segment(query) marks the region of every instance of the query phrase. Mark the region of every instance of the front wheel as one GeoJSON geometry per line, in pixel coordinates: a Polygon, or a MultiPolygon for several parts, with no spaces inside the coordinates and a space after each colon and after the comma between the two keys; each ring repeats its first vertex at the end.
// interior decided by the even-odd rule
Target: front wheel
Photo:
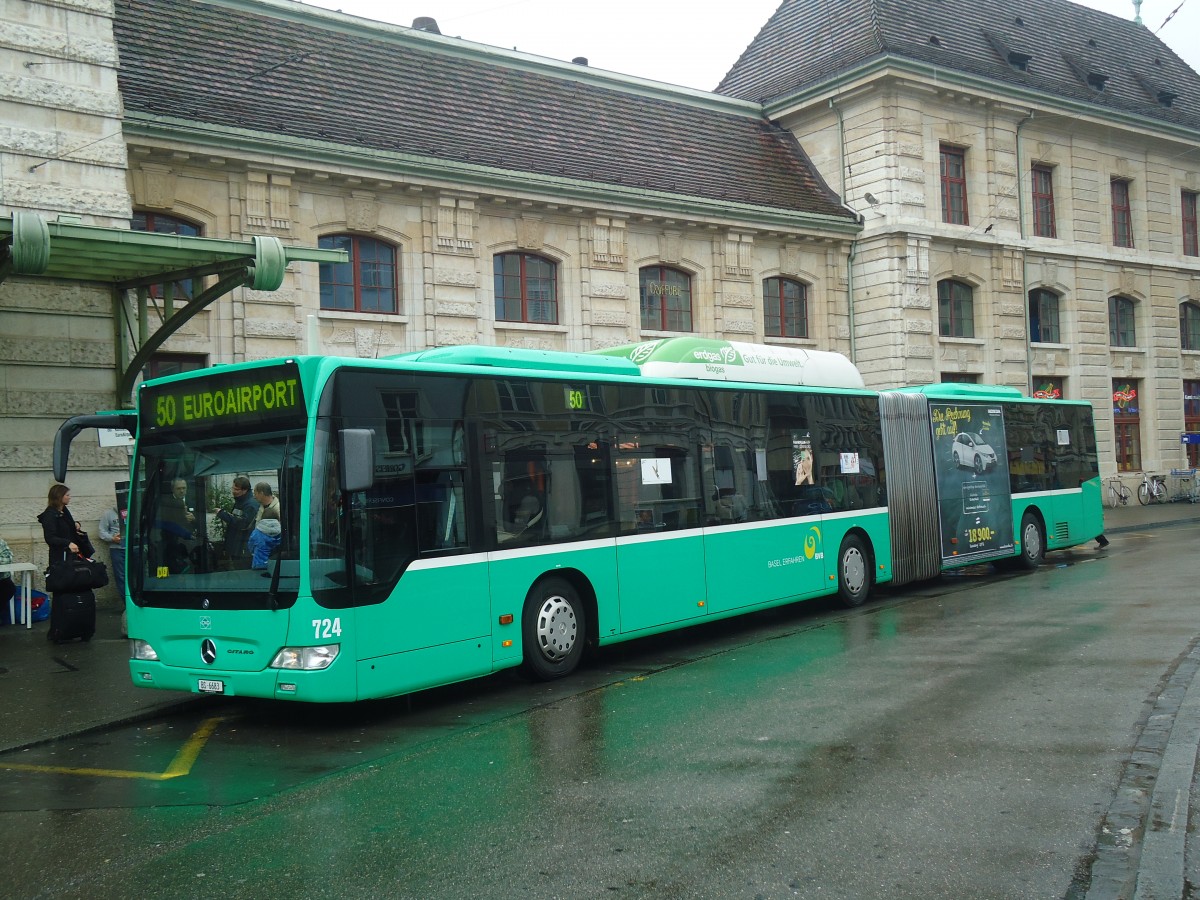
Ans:
{"type": "Polygon", "coordinates": [[[1145,505],[1149,505],[1151,497],[1149,485],[1145,482],[1138,487],[1138,499],[1140,504],[1145,505]]]}
{"type": "Polygon", "coordinates": [[[1035,515],[1027,511],[1022,518],[1020,533],[1021,537],[1021,549],[1017,561],[1019,568],[1027,570],[1034,570],[1044,561],[1045,553],[1045,540],[1040,523],[1035,515]]]}
{"type": "Polygon", "coordinates": [[[851,534],[844,538],[838,555],[838,597],[843,606],[852,608],[861,605],[868,597],[872,583],[872,565],[869,553],[863,541],[856,535],[851,534]]]}
{"type": "Polygon", "coordinates": [[[553,680],[567,675],[574,671],[582,657],[586,635],[586,622],[584,608],[577,591],[567,580],[550,576],[536,583],[527,595],[522,616],[523,670],[532,678],[543,681],[553,680]]]}
{"type": "Polygon", "coordinates": [[[984,474],[985,470],[985,465],[981,456],[977,454],[974,459],[973,464],[974,472],[978,475],[984,474]]]}

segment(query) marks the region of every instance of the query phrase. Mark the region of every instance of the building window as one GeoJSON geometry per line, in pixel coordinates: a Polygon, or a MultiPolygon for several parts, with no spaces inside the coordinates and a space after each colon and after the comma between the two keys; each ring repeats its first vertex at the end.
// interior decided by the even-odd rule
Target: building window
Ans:
{"type": "Polygon", "coordinates": [[[319,237],[318,246],[323,249],[339,249],[347,251],[350,260],[345,263],[322,263],[319,267],[321,309],[394,314],[398,312],[397,252],[394,246],[372,238],[346,234],[319,237]]]}
{"type": "Polygon", "coordinates": [[[969,225],[967,201],[965,158],[966,149],[942,145],[940,149],[940,166],[942,193],[943,221],[952,224],[969,225]]]}
{"type": "Polygon", "coordinates": [[[495,255],[493,259],[495,306],[496,320],[501,321],[550,324],[558,324],[557,264],[551,260],[528,253],[513,252],[495,255]]]}
{"type": "Polygon", "coordinates": [[[767,278],[763,283],[764,318],[766,336],[805,338],[809,337],[808,322],[808,288],[806,284],[788,278],[767,278]]]}
{"type": "Polygon", "coordinates": [[[1059,343],[1061,339],[1059,323],[1059,295],[1044,289],[1036,289],[1029,292],[1030,342],[1059,343]]]}
{"type": "Polygon", "coordinates": [[[143,376],[146,380],[200,370],[207,367],[208,361],[206,355],[194,354],[159,353],[152,356],[143,369],[143,376]]]}
{"type": "Polygon", "coordinates": [[[980,383],[978,374],[962,373],[942,373],[940,379],[942,383],[951,383],[974,384],[980,383]]]}
{"type": "Polygon", "coordinates": [[[1192,302],[1185,302],[1180,304],[1179,319],[1181,350],[1200,351],[1200,304],[1192,302]]]}
{"type": "Polygon", "coordinates": [[[1139,471],[1141,467],[1140,450],[1140,418],[1138,380],[1113,380],[1113,406],[1116,458],[1118,471],[1123,472],[1139,471]]]}
{"type": "Polygon", "coordinates": [[[969,285],[954,280],[944,280],[938,283],[939,319],[939,334],[944,337],[974,338],[973,292],[969,285]]]}
{"type": "MultiPolygon", "coordinates": [[[[1200,381],[1194,380],[1185,380],[1183,384],[1184,400],[1184,431],[1190,435],[1200,436],[1200,381]]],[[[1186,443],[1185,447],[1189,467],[1194,469],[1200,467],[1200,443],[1186,443]]]]}
{"type": "MultiPolygon", "coordinates": [[[[130,230],[195,237],[204,236],[201,226],[167,214],[135,211],[132,216],[130,230]]],[[[173,282],[173,296],[190,300],[194,295],[194,281],[190,279],[173,282]]],[[[149,286],[150,297],[159,298],[163,297],[163,286],[159,284],[149,286]]]]}
{"type": "Polygon", "coordinates": [[[691,276],[685,272],[663,266],[648,266],[640,270],[640,293],[641,327],[645,330],[688,332],[692,330],[692,303],[691,276]]]}
{"type": "Polygon", "coordinates": [[[1049,377],[1034,378],[1034,389],[1032,395],[1034,399],[1049,399],[1056,400],[1065,398],[1065,387],[1063,378],[1049,377]]]}
{"type": "Polygon", "coordinates": [[[1120,296],[1109,297],[1110,342],[1110,346],[1117,347],[1136,347],[1135,303],[1131,298],[1120,296]]]}
{"type": "Polygon", "coordinates": [[[1052,168],[1044,165],[1033,165],[1032,171],[1033,228],[1035,236],[1051,238],[1056,238],[1054,206],[1052,168]]]}
{"type": "Polygon", "coordinates": [[[1197,210],[1197,200],[1199,195],[1195,192],[1184,190],[1181,195],[1182,217],[1183,249],[1184,254],[1190,256],[1200,256],[1200,239],[1198,239],[1197,210]]]}
{"type": "Polygon", "coordinates": [[[1130,202],[1129,181],[1122,179],[1112,179],[1111,184],[1111,196],[1113,231],[1113,242],[1116,247],[1134,248],[1130,202]]]}

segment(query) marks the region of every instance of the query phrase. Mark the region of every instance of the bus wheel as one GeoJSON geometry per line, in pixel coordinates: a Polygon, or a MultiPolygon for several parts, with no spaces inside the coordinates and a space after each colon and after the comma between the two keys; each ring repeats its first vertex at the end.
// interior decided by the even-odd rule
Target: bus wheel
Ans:
{"type": "Polygon", "coordinates": [[[872,581],[872,574],[870,557],[864,542],[856,535],[846,535],[841,545],[838,558],[838,598],[845,607],[858,607],[868,598],[872,581]]]}
{"type": "Polygon", "coordinates": [[[536,583],[527,596],[523,611],[522,626],[524,659],[523,669],[529,676],[538,680],[547,681],[568,675],[578,666],[583,653],[586,635],[586,625],[583,605],[575,588],[565,578],[549,577],[536,583]]]}
{"type": "Polygon", "coordinates": [[[1017,558],[1017,567],[1026,570],[1034,570],[1043,562],[1045,554],[1045,539],[1040,525],[1036,516],[1031,512],[1027,511],[1023,516],[1020,530],[1021,542],[1021,549],[1020,554],[1017,558]]]}

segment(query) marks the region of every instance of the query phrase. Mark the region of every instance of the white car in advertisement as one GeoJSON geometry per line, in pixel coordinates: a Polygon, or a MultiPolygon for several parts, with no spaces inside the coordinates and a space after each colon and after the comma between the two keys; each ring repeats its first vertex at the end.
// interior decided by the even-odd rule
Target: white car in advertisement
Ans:
{"type": "Polygon", "coordinates": [[[994,450],[979,433],[959,433],[955,438],[953,445],[953,458],[957,466],[972,469],[978,474],[982,474],[995,467],[998,459],[994,450]]]}

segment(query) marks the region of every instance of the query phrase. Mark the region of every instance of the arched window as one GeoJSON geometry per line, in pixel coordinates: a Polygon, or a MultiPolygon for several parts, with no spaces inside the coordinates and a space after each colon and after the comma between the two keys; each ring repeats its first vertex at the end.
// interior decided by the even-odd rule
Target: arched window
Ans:
{"type": "Polygon", "coordinates": [[[1192,302],[1180,303],[1179,318],[1181,350],[1200,351],[1200,304],[1192,302]]]}
{"type": "Polygon", "coordinates": [[[1110,345],[1114,347],[1137,347],[1135,317],[1135,301],[1129,297],[1119,296],[1109,297],[1110,345]]]}
{"type": "MultiPolygon", "coordinates": [[[[203,236],[202,226],[177,217],[161,213],[135,211],[131,218],[131,231],[137,231],[197,237],[203,236]]],[[[190,299],[194,296],[195,282],[191,279],[174,282],[174,297],[190,299]]],[[[149,295],[160,299],[163,295],[163,285],[156,284],[149,287],[149,295]]]]}
{"type": "Polygon", "coordinates": [[[1059,296],[1051,291],[1043,289],[1035,289],[1029,292],[1029,321],[1031,342],[1059,343],[1061,339],[1059,320],[1059,296]]]}
{"type": "Polygon", "coordinates": [[[808,323],[808,286],[801,282],[786,278],[768,278],[763,281],[763,291],[765,334],[771,336],[808,338],[809,334],[808,323]]]}
{"type": "Polygon", "coordinates": [[[692,302],[691,277],[688,273],[665,266],[655,265],[640,269],[640,293],[641,327],[646,330],[688,332],[692,330],[692,302]]]}
{"type": "Polygon", "coordinates": [[[513,252],[495,255],[493,259],[494,277],[495,313],[497,321],[558,324],[557,264],[551,260],[528,253],[513,252]]]}
{"type": "Polygon", "coordinates": [[[945,337],[974,338],[973,292],[971,287],[964,283],[948,279],[938,282],[939,318],[939,335],[945,337]]]}
{"type": "Polygon", "coordinates": [[[318,243],[319,248],[347,250],[349,261],[345,263],[322,263],[319,267],[321,309],[394,314],[398,312],[398,268],[396,248],[390,244],[369,237],[347,234],[320,236],[318,243]]]}

